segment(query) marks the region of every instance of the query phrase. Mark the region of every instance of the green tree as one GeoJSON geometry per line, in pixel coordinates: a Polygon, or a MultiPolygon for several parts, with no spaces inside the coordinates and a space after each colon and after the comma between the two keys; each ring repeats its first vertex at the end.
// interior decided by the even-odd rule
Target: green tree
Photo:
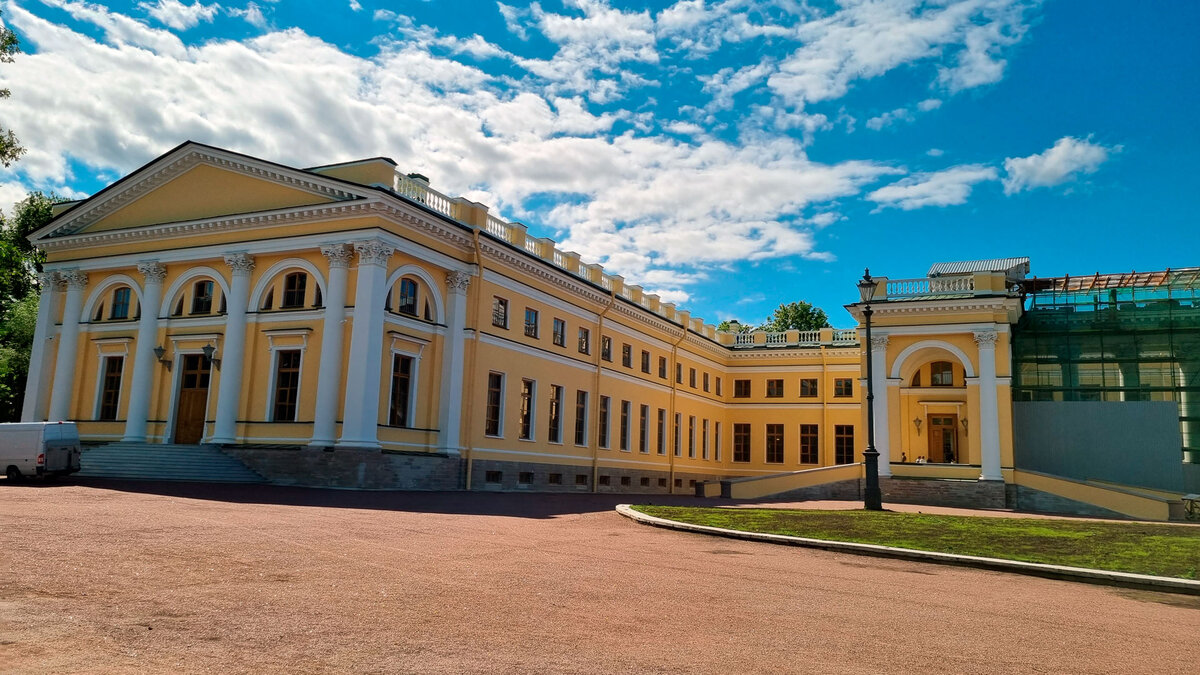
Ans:
{"type": "MultiPolygon", "coordinates": [[[[20,145],[13,131],[0,127],[0,162],[7,168],[25,153],[25,149],[20,145]]],[[[12,63],[16,54],[20,52],[19,41],[15,33],[5,26],[0,25],[0,63],[12,63]]],[[[6,98],[10,96],[10,89],[0,89],[0,98],[6,98]]]]}
{"type": "Polygon", "coordinates": [[[750,332],[753,328],[752,326],[741,323],[736,320],[725,320],[720,322],[717,327],[717,331],[742,333],[750,332]]]}
{"type": "Polygon", "coordinates": [[[44,256],[31,245],[26,236],[47,224],[53,218],[52,205],[64,200],[57,196],[34,192],[16,204],[11,218],[0,215],[0,422],[19,421],[21,411],[38,307],[38,289],[36,275],[40,271],[44,256]]]}
{"type": "Polygon", "coordinates": [[[10,306],[3,316],[0,325],[0,422],[15,422],[20,420],[38,309],[38,297],[36,292],[32,292],[20,301],[10,306]]]}
{"type": "Polygon", "coordinates": [[[771,332],[780,332],[788,330],[810,331],[830,327],[826,313],[822,310],[804,301],[800,301],[780,305],[759,329],[771,332]]]}

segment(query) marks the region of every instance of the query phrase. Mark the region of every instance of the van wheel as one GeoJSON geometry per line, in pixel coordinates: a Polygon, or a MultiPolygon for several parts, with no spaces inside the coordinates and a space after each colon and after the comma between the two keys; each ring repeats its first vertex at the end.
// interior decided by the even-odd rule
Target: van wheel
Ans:
{"type": "Polygon", "coordinates": [[[11,465],[7,467],[6,474],[7,479],[11,482],[19,481],[22,477],[22,475],[18,467],[11,465]]]}

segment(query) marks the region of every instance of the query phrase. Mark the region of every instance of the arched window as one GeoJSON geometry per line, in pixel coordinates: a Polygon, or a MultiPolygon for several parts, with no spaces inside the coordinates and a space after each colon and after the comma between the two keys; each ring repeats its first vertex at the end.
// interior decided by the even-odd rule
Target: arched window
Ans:
{"type": "Polygon", "coordinates": [[[274,301],[274,287],[268,289],[261,306],[261,310],[269,310],[273,309],[274,301]]]}
{"type": "Polygon", "coordinates": [[[396,312],[412,316],[417,316],[417,285],[414,280],[407,278],[403,278],[400,282],[396,308],[396,312]]]}
{"type": "Polygon", "coordinates": [[[195,315],[204,314],[209,314],[212,312],[213,298],[213,281],[209,280],[202,280],[196,282],[193,286],[193,294],[191,308],[191,314],[195,315]]]}
{"type": "Polygon", "coordinates": [[[919,368],[912,376],[911,387],[921,387],[921,371],[919,368]]]}
{"type": "Polygon", "coordinates": [[[949,387],[954,385],[953,374],[953,367],[950,362],[942,361],[936,361],[931,364],[931,386],[949,387]]]}
{"type": "Polygon", "coordinates": [[[289,309],[300,308],[304,306],[305,300],[307,281],[307,274],[303,272],[293,272],[285,276],[284,283],[284,287],[282,299],[280,305],[280,309],[289,309]]]}
{"type": "Polygon", "coordinates": [[[110,319],[115,320],[123,320],[129,318],[131,290],[128,286],[123,286],[114,290],[110,315],[110,319]]]}

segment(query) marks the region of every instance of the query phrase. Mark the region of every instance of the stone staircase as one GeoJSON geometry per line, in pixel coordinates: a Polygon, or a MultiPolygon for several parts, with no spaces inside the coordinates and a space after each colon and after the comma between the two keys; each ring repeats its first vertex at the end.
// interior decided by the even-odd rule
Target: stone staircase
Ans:
{"type": "Polygon", "coordinates": [[[265,483],[264,478],[237,459],[224,453],[216,446],[204,445],[147,444],[134,443],[113,443],[84,448],[81,457],[81,470],[73,475],[81,477],[113,478],[143,480],[209,482],[218,483],[265,483]]]}

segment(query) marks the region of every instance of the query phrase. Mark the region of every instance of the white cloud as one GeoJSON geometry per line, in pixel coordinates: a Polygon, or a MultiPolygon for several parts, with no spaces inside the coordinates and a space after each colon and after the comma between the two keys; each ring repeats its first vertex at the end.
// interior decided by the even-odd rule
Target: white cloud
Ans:
{"type": "Polygon", "coordinates": [[[927,112],[938,108],[942,105],[943,101],[935,98],[921,100],[917,105],[918,109],[923,112],[927,112]]]}
{"type": "Polygon", "coordinates": [[[1020,158],[1007,158],[1004,162],[1006,176],[1003,181],[1005,194],[1012,194],[1033,188],[1054,186],[1076,179],[1082,174],[1093,174],[1109,157],[1111,153],[1120,152],[1121,146],[1108,147],[1090,142],[1090,137],[1086,139],[1063,137],[1044,152],[1020,158]]]}
{"type": "Polygon", "coordinates": [[[908,122],[912,122],[914,118],[911,112],[905,108],[899,108],[868,119],[865,125],[870,129],[878,131],[898,121],[908,122]]]}
{"type": "Polygon", "coordinates": [[[351,10],[357,12],[362,10],[362,6],[358,0],[349,0],[349,6],[351,10]]]}
{"type": "Polygon", "coordinates": [[[937,148],[931,148],[924,153],[930,157],[940,157],[944,155],[944,150],[937,148]]]}
{"type": "Polygon", "coordinates": [[[267,20],[262,11],[262,8],[255,2],[250,2],[244,9],[228,9],[230,15],[242,18],[252,25],[260,29],[266,29],[268,25],[267,20]]]}
{"type": "Polygon", "coordinates": [[[177,0],[158,0],[153,4],[146,2],[139,2],[140,7],[147,10],[148,14],[163,24],[176,30],[183,31],[198,25],[202,21],[211,22],[221,6],[217,3],[205,4],[196,0],[189,5],[177,0]]]}
{"type": "MultiPolygon", "coordinates": [[[[15,95],[5,103],[5,120],[31,149],[5,181],[37,186],[69,185],[75,164],[94,172],[124,174],[188,138],[299,167],[387,154],[408,170],[428,174],[438,189],[489,204],[496,213],[560,231],[563,245],[671,299],[681,300],[709,266],[796,256],[812,260],[829,260],[813,235],[830,217],[800,215],[839,199],[856,198],[874,180],[903,172],[873,160],[825,163],[809,160],[803,141],[758,130],[731,144],[701,133],[683,141],[661,130],[679,121],[679,131],[711,128],[699,109],[694,119],[656,119],[652,110],[591,108],[596,81],[585,73],[579,83],[589,94],[563,93],[563,80],[513,80],[443,53],[476,42],[408,24],[412,39],[379,41],[379,54],[360,58],[297,29],[270,31],[242,42],[217,40],[185,46],[171,33],[96,7],[68,3],[81,19],[106,28],[101,40],[45,20],[17,5],[9,4],[3,18],[34,48],[0,76],[15,95]],[[71,106],[61,104],[60,91],[72,91],[71,106]]],[[[592,3],[579,3],[585,21],[556,25],[562,52],[603,70],[623,59],[655,58],[644,14],[621,14],[592,3]]],[[[825,123],[823,118],[763,106],[754,115],[796,125],[825,123]]],[[[628,87],[616,72],[604,81],[628,87]]]]}
{"type": "Polygon", "coordinates": [[[993,167],[975,164],[958,166],[936,172],[915,174],[873,191],[865,197],[879,204],[879,209],[892,207],[904,210],[912,210],[928,206],[941,206],[956,205],[965,203],[976,183],[997,179],[997,170],[993,167]]]}

